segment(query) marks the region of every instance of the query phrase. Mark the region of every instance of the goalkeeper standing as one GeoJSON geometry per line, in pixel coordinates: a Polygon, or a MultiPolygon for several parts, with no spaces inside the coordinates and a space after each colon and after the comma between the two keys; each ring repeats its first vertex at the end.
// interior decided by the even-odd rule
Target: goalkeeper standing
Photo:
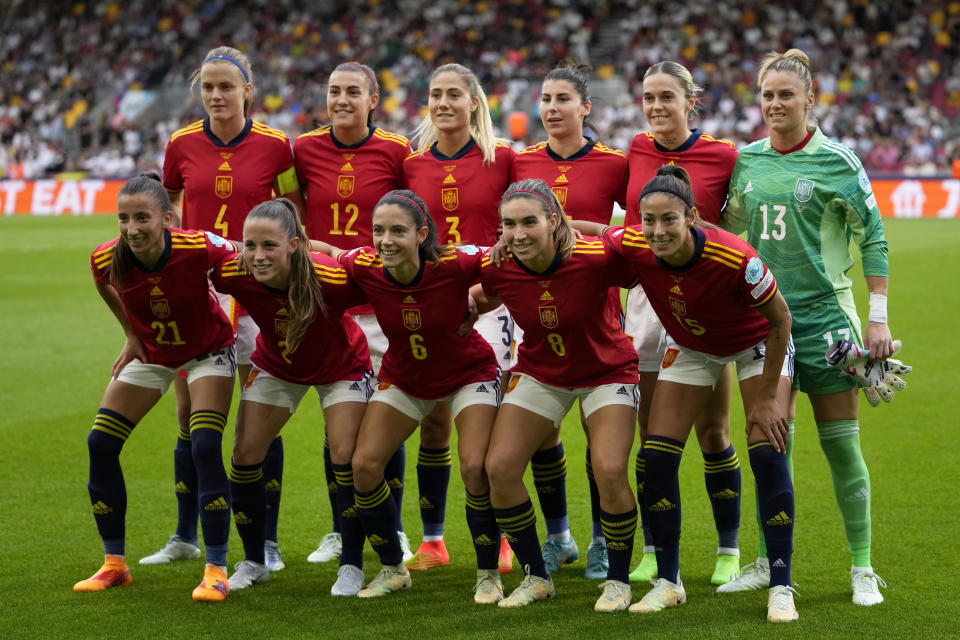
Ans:
{"type": "MultiPolygon", "coordinates": [[[[887,322],[886,297],[888,285],[887,246],[872,186],[854,150],[826,137],[818,127],[807,125],[814,99],[808,55],[796,48],[781,54],[772,51],[762,62],[758,74],[762,114],[771,134],[741,150],[732,178],[722,225],[733,232],[747,231],[747,239],[774,273],[793,315],[792,333],[796,349],[796,372],[790,408],[791,446],[798,389],[810,398],[821,444],[829,464],[852,559],[851,578],[854,604],[868,606],[884,601],[878,587],[886,585],[871,568],[870,479],[860,448],[857,379],[825,363],[825,348],[840,338],[865,346],[876,360],[892,356],[893,344],[887,322]],[[862,333],[846,271],[855,263],[848,249],[851,236],[858,243],[870,296],[870,309],[866,331],[862,333]]],[[[737,580],[717,588],[720,593],[768,587],[770,573],[763,547],[757,562],[744,568],[737,580]]]]}

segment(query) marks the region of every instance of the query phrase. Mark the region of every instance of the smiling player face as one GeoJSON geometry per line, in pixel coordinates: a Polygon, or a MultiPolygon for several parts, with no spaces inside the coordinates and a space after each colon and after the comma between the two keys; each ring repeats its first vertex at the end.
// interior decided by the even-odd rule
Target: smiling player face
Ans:
{"type": "Polygon", "coordinates": [[[171,225],[172,219],[172,211],[164,212],[159,204],[146,193],[120,194],[117,205],[118,224],[120,235],[141,263],[153,265],[164,250],[163,230],[171,225]]]}
{"type": "Polygon", "coordinates": [[[657,257],[674,266],[683,266],[691,259],[694,249],[694,241],[690,231],[694,217],[685,215],[685,204],[670,194],[654,192],[644,198],[640,203],[640,210],[643,234],[651,250],[657,257]]]}
{"type": "Polygon", "coordinates": [[[369,114],[377,105],[379,96],[370,92],[369,83],[363,73],[350,71],[335,71],[330,75],[327,93],[327,109],[335,130],[340,129],[353,129],[365,127],[368,121],[369,114]]]}
{"type": "Polygon", "coordinates": [[[688,116],[695,103],[695,96],[687,98],[679,80],[666,73],[655,73],[643,80],[643,109],[644,115],[657,141],[667,139],[686,138],[688,130],[688,116]]]}
{"type": "Polygon", "coordinates": [[[796,74],[789,71],[770,71],[764,77],[761,87],[761,109],[764,120],[770,130],[771,142],[775,148],[785,149],[796,145],[806,136],[807,115],[814,102],[814,93],[805,91],[802,79],[796,74]]]}
{"type": "Polygon", "coordinates": [[[478,99],[471,96],[469,88],[457,73],[452,71],[447,71],[437,75],[430,83],[428,105],[429,114],[433,123],[440,131],[451,134],[468,130],[471,116],[478,106],[478,99]]]}
{"type": "Polygon", "coordinates": [[[246,219],[243,229],[244,263],[257,281],[275,289],[284,290],[288,287],[291,267],[291,257],[299,246],[300,239],[296,237],[289,239],[278,221],[266,218],[255,217],[246,219]]]}
{"type": "Polygon", "coordinates": [[[558,223],[556,215],[548,213],[540,203],[532,198],[521,197],[510,200],[503,204],[500,209],[503,231],[503,239],[514,256],[536,272],[548,269],[556,254],[556,246],[553,235],[558,223]]]}
{"type": "MultiPolygon", "coordinates": [[[[401,206],[394,204],[383,204],[376,207],[373,214],[372,227],[373,244],[385,267],[396,275],[400,273],[404,275],[415,274],[420,265],[419,246],[426,238],[428,231],[426,226],[418,228],[412,215],[401,206]]],[[[409,278],[399,278],[407,282],[409,278]]]]}

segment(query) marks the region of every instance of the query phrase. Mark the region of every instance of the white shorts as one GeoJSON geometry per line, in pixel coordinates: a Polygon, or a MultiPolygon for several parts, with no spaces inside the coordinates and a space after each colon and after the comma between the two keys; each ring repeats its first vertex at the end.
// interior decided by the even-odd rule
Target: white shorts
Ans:
{"type": "Polygon", "coordinates": [[[357,381],[343,380],[321,385],[312,385],[300,384],[283,380],[255,367],[245,383],[241,396],[241,401],[249,401],[272,406],[286,407],[293,415],[304,395],[312,386],[317,392],[322,409],[344,402],[352,402],[367,403],[371,392],[370,383],[371,373],[367,372],[362,380],[357,381]]]}
{"type": "Polygon", "coordinates": [[[234,327],[236,339],[236,357],[238,365],[250,365],[252,353],[255,347],[256,339],[259,333],[259,329],[252,317],[245,313],[235,318],[236,310],[236,302],[230,295],[214,291],[222,309],[234,327]]]}
{"type": "Polygon", "coordinates": [[[505,370],[511,366],[513,339],[515,327],[513,320],[505,305],[501,306],[489,312],[480,315],[474,327],[493,349],[498,367],[505,370]]]}
{"type": "Polygon", "coordinates": [[[207,376],[234,377],[236,369],[236,353],[234,344],[204,355],[200,356],[178,367],[169,367],[153,364],[146,364],[138,359],[133,360],[124,367],[117,378],[120,381],[137,386],[158,389],[163,395],[179,371],[183,370],[186,374],[187,383],[191,384],[196,380],[207,376]]]}
{"type": "Polygon", "coordinates": [[[363,332],[366,338],[373,369],[373,375],[378,377],[383,356],[388,346],[388,341],[381,328],[374,313],[364,314],[352,315],[353,320],[357,323],[363,332]]]}
{"type": "MultiPolygon", "coordinates": [[[[658,379],[683,384],[697,386],[708,386],[714,388],[726,364],[735,361],[739,382],[760,375],[763,370],[766,345],[765,340],[750,348],[730,356],[718,356],[680,347],[667,333],[666,338],[666,351],[661,367],[658,379]]],[[[794,347],[791,339],[788,345],[781,372],[781,376],[792,378],[794,370],[794,347]]]]}
{"type": "Polygon", "coordinates": [[[510,368],[512,368],[518,364],[518,354],[520,345],[523,343],[524,331],[520,326],[515,324],[513,331],[513,337],[512,354],[510,362],[510,368]]]}
{"type": "Polygon", "coordinates": [[[624,332],[632,338],[634,347],[637,351],[639,361],[638,365],[640,371],[659,371],[666,347],[663,326],[648,300],[645,292],[641,286],[636,286],[628,291],[625,309],[625,323],[624,332]]]}
{"type": "Polygon", "coordinates": [[[637,411],[639,403],[639,391],[636,383],[616,383],[584,388],[563,388],[545,384],[526,374],[512,374],[503,399],[502,404],[514,404],[553,421],[557,429],[575,401],[579,399],[586,418],[600,408],[611,405],[626,405],[637,411]]]}
{"type": "Polygon", "coordinates": [[[430,413],[435,405],[440,402],[445,402],[456,419],[462,410],[471,405],[485,404],[497,407],[499,403],[499,379],[489,381],[469,383],[446,397],[432,400],[421,399],[406,393],[394,385],[386,383],[379,383],[369,402],[379,401],[389,405],[419,423],[430,413]]]}

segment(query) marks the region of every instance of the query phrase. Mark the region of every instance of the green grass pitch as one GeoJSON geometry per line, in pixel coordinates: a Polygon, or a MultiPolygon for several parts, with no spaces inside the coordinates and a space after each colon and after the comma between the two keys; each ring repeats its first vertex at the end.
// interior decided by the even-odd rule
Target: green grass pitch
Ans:
{"type": "MultiPolygon", "coordinates": [[[[873,477],[874,568],[889,583],[884,604],[864,610],[850,603],[847,551],[825,460],[820,451],[808,406],[802,399],[797,424],[797,521],[794,562],[800,621],[775,628],[765,622],[765,593],[716,596],[709,584],[716,544],[696,440],[690,443],[681,470],[684,517],[681,564],[689,601],[685,606],[653,616],[593,613],[598,582],[584,579],[582,560],[555,575],[558,596],[554,601],[514,611],[474,606],[471,595],[475,572],[463,511],[463,491],[455,466],[447,513],[447,543],[453,559],[451,566],[413,575],[413,589],[382,600],[335,599],[328,595],[337,566],[308,564],[305,558],[331,526],[321,463],[321,417],[318,403],[307,399],[285,431],[286,465],[279,540],[288,566],[270,581],[212,606],[193,604],[189,593],[202,576],[199,562],[140,568],[135,560],[155,550],[175,528],[171,454],[175,441],[174,401],[171,392],[137,428],[122,456],[129,497],[127,540],[133,585],[93,594],[75,594],[70,587],[99,567],[103,555],[86,494],[87,457],[85,439],[123,336],[94,289],[88,266],[89,251],[117,233],[112,217],[49,217],[0,218],[0,351],[2,355],[0,431],[0,528],[4,550],[0,582],[3,606],[0,637],[15,638],[363,637],[612,638],[645,636],[703,638],[822,637],[935,638],[958,637],[957,551],[958,420],[955,401],[960,355],[955,324],[960,314],[957,261],[960,222],[951,220],[886,221],[891,266],[890,317],[894,336],[904,341],[903,359],[916,369],[892,405],[873,409],[861,401],[863,450],[873,477]]],[[[589,504],[583,464],[583,434],[569,417],[564,427],[571,526],[583,554],[589,541],[589,504]]],[[[743,469],[742,563],[752,561],[756,551],[754,496],[742,429],[742,412],[735,397],[732,426],[743,469]]],[[[407,491],[404,502],[405,525],[415,546],[420,538],[415,473],[417,438],[408,441],[407,491]]],[[[861,310],[866,306],[858,265],[853,270],[861,310]]],[[[231,539],[230,564],[242,559],[235,531],[231,539]]],[[[368,548],[365,558],[368,580],[379,566],[368,548]]],[[[517,569],[504,580],[509,591],[521,580],[517,569]]],[[[633,586],[635,601],[646,587],[633,586]]],[[[232,430],[225,436],[227,458],[232,430]]]]}

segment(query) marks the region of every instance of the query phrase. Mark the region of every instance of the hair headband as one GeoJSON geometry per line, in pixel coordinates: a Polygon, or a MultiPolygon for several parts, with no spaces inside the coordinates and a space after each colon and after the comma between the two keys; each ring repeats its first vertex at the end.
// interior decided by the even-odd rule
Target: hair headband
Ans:
{"type": "Polygon", "coordinates": [[[550,202],[546,197],[541,194],[531,190],[521,189],[515,189],[504,194],[502,198],[506,198],[511,195],[517,193],[526,193],[531,194],[539,198],[545,202],[550,213],[555,214],[557,213],[554,208],[550,202]]]}
{"type": "Polygon", "coordinates": [[[653,180],[651,180],[643,189],[638,199],[638,202],[643,200],[647,196],[654,193],[666,193],[671,195],[682,201],[687,207],[693,207],[693,202],[689,201],[687,196],[681,194],[679,190],[668,186],[664,186],[652,185],[653,180]]]}
{"type": "Polygon", "coordinates": [[[220,59],[228,61],[235,65],[240,71],[244,78],[247,83],[251,82],[250,81],[248,74],[238,61],[230,57],[223,55],[215,55],[210,57],[203,61],[203,65],[207,63],[214,60],[220,59]]]}
{"type": "Polygon", "coordinates": [[[375,91],[377,87],[377,83],[375,79],[365,66],[353,61],[343,63],[343,66],[347,66],[354,67],[361,71],[368,79],[371,85],[371,89],[375,91]]]}
{"type": "Polygon", "coordinates": [[[410,202],[414,205],[421,215],[421,221],[425,223],[426,219],[426,215],[423,210],[418,203],[414,200],[406,196],[399,194],[393,194],[384,197],[396,198],[400,198],[406,200],[410,202]]]}

